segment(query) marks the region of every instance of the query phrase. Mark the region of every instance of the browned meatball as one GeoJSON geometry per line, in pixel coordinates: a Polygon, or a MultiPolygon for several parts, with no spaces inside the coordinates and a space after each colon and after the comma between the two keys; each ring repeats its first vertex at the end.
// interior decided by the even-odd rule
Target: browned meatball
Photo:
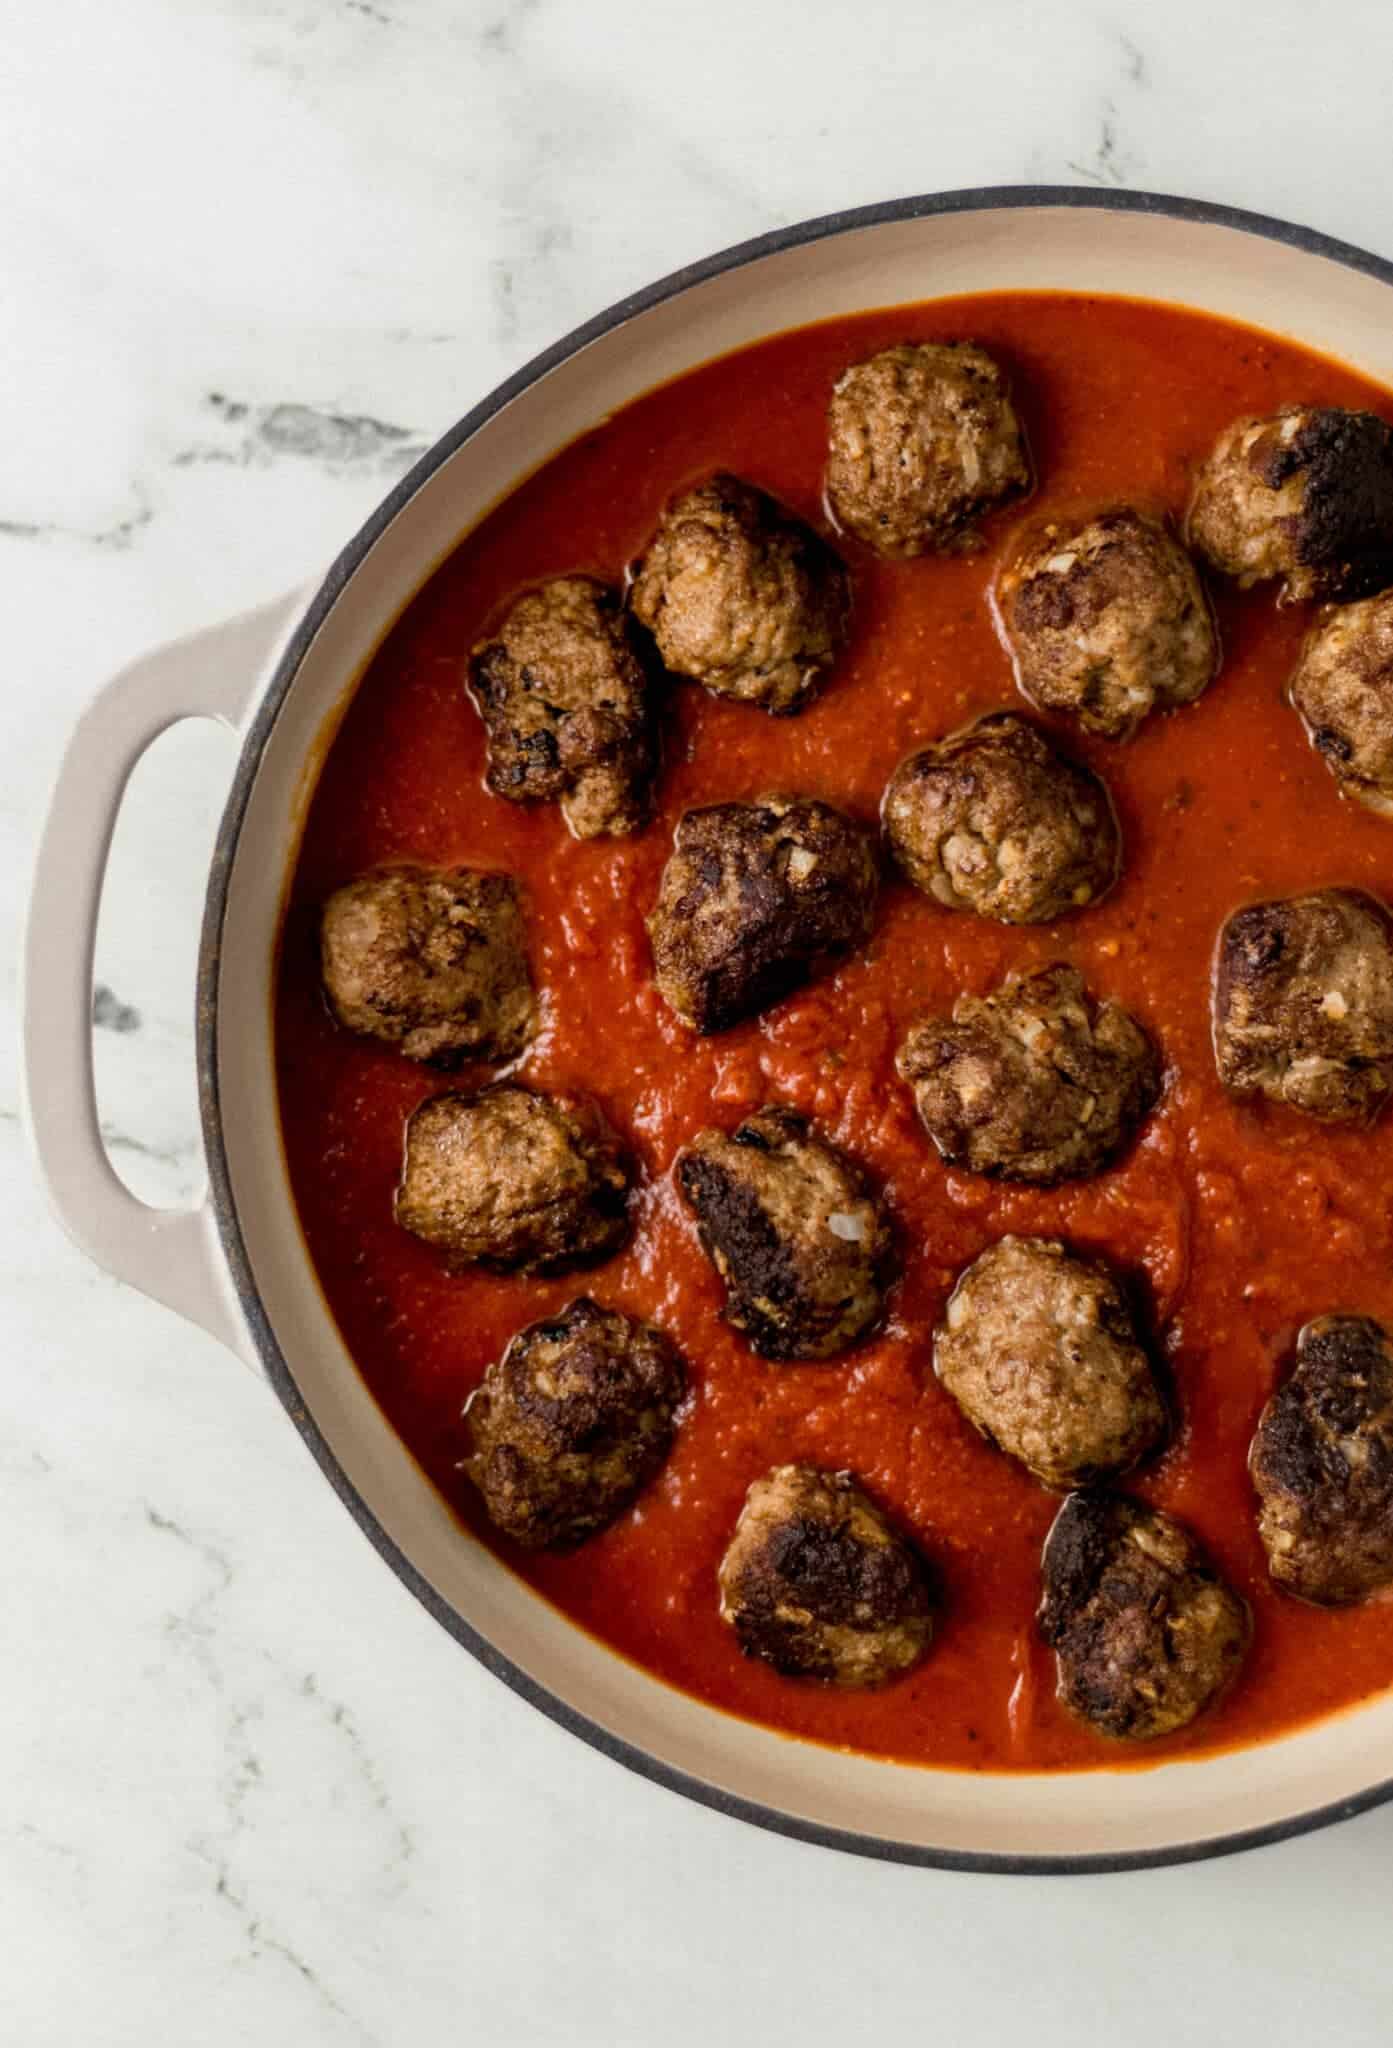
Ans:
{"type": "Polygon", "coordinates": [[[923,1018],[907,1033],[897,1056],[897,1072],[912,1086],[922,1123],[946,1162],[973,1172],[1042,1186],[1097,1173],[1127,1145],[1160,1092],[1160,1064],[1142,1027],[1117,1003],[1093,1001],[1076,969],[1058,963],[1030,975],[1012,975],[986,999],[964,994],[956,999],[951,1015],[923,1018]]]}
{"type": "Polygon", "coordinates": [[[883,815],[891,852],[911,883],[942,905],[1013,924],[1046,923],[1097,901],[1115,882],[1120,862],[1120,836],[1108,791],[1091,771],[1060,753],[1034,725],[1010,712],[987,714],[966,729],[909,756],[894,773],[885,793],[883,815]]]}
{"type": "Polygon", "coordinates": [[[719,1570],[721,1618],[736,1631],[742,1650],[787,1676],[816,1679],[852,1689],[877,1686],[911,1669],[925,1654],[933,1631],[933,1604],[927,1577],[915,1554],[848,1472],[826,1472],[806,1464],[777,1467],[752,1485],[719,1570]]]}
{"type": "Polygon", "coordinates": [[[426,1100],[413,1113],[407,1125],[403,1178],[396,1199],[396,1219],[404,1228],[447,1253],[453,1265],[483,1263],[528,1271],[592,1263],[614,1251],[626,1236],[628,1174],[614,1135],[594,1105],[581,1097],[543,1095],[516,1083],[498,1083],[474,1095],[447,1093],[426,1100]]]}
{"type": "Polygon", "coordinates": [[[807,1119],[787,1108],[767,1107],[744,1120],[732,1134],[708,1128],[677,1160],[676,1177],[682,1196],[698,1220],[701,1241],[727,1288],[726,1320],[764,1357],[782,1361],[826,1358],[844,1350],[866,1336],[881,1316],[891,1248],[889,1223],[858,1165],[812,1132],[807,1119]]]}
{"type": "Polygon", "coordinates": [[[1124,505],[1082,521],[1054,521],[1034,530],[1000,575],[997,591],[1000,618],[1022,692],[1039,707],[1073,716],[1086,731],[1111,739],[1127,738],[1152,710],[1188,704],[1200,696],[1213,678],[1218,660],[1217,633],[1193,562],[1162,523],[1124,505]]]}
{"type": "Polygon", "coordinates": [[[1309,635],[1290,685],[1290,697],[1311,739],[1342,792],[1382,815],[1393,815],[1393,592],[1393,588],[1376,597],[1335,609],[1309,635]]]}
{"type": "Polygon", "coordinates": [[[633,833],[647,818],[656,751],[649,679],[635,634],[617,593],[592,577],[570,576],[555,579],[517,599],[496,634],[473,649],[469,670],[470,687],[484,722],[488,741],[487,784],[495,794],[521,803],[558,801],[568,828],[578,839],[633,833]]]}
{"type": "Polygon", "coordinates": [[[1071,1252],[1058,1242],[1007,1236],[984,1251],[959,1279],[934,1338],[934,1363],[937,1376],[984,1437],[1023,1464],[1044,1486],[1063,1491],[1126,1471],[1157,1445],[1167,1433],[1167,1410],[1123,1290],[1103,1265],[1071,1252]]]}
{"type": "Polygon", "coordinates": [[[774,715],[796,714],[809,702],[844,647],[850,616],[850,583],[840,557],[809,527],[756,487],[723,472],[678,497],[669,507],[637,571],[629,599],[636,617],[651,631],[667,670],[696,681],[714,694],[757,706],[774,715]]]}
{"type": "Polygon", "coordinates": [[[977,522],[994,508],[1028,490],[1032,478],[1024,442],[1003,371],[990,355],[972,342],[894,345],[849,368],[836,384],[829,408],[829,444],[826,477],[827,498],[838,523],[883,556],[902,558],[974,543],[977,522]]]}
{"type": "Polygon", "coordinates": [[[1336,1606],[1357,1603],[1393,1584],[1393,1345],[1386,1330],[1373,1319],[1356,1315],[1327,1315],[1308,1324],[1299,1334],[1294,1367],[1263,1410],[1252,1446],[1250,1468],[1260,1503],[1258,1526],[1273,1580],[1283,1589],[1317,1605],[1336,1606]]]}
{"type": "Polygon", "coordinates": [[[717,1032],[766,1008],[832,965],[871,936],[878,886],[876,858],[868,834],[839,811],[814,799],[770,794],[752,803],[733,802],[687,812],[679,822],[649,926],[658,989],[675,1013],[702,1035],[717,1032]]]}
{"type": "Polygon", "coordinates": [[[322,981],[334,1014],[347,1029],[390,1043],[412,1059],[446,1064],[465,1058],[502,1062],[518,1055],[532,1033],[535,1012],[518,890],[511,876],[462,868],[445,872],[404,866],[365,875],[335,892],[325,904],[321,922],[322,981]]]}
{"type": "Polygon", "coordinates": [[[1240,1668],[1251,1638],[1251,1618],[1246,1603],[1223,1581],[1194,1537],[1170,1516],[1118,1494],[1080,1491],[1065,1500],[1047,1538],[1042,1561],[1043,1599],[1038,1621],[1045,1642],[1056,1652],[1060,1700],[1076,1715],[1105,1737],[1134,1741],[1154,1739],[1184,1727],[1215,1700],[1240,1668]]]}
{"type": "Polygon", "coordinates": [[[1388,913],[1376,900],[1360,891],[1331,889],[1251,906],[1230,917],[1221,934],[1214,988],[1214,1034],[1219,1077],[1239,1097],[1258,1093],[1326,1122],[1362,1122],[1378,1115],[1393,1088],[1393,944],[1388,913]]]}
{"type": "Polygon", "coordinates": [[[1375,415],[1336,408],[1288,406],[1269,418],[1244,417],[1223,432],[1200,472],[1189,512],[1189,540],[1220,570],[1246,587],[1261,580],[1281,578],[1283,600],[1329,599],[1343,601],[1367,596],[1393,582],[1393,428],[1375,415]]]}
{"type": "Polygon", "coordinates": [[[514,1337],[501,1359],[493,1363],[465,1409],[471,1449],[464,1467],[495,1526],[528,1549],[573,1547],[611,1522],[629,1506],[664,1461],[674,1436],[676,1412],[685,1391],[685,1368],[674,1346],[662,1332],[580,1296],[557,1316],[532,1324],[514,1337]]]}

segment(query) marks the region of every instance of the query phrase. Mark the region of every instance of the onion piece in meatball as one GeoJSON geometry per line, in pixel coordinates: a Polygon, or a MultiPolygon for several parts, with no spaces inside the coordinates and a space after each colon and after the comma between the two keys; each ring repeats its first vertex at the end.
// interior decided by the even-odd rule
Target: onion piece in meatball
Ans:
{"type": "Polygon", "coordinates": [[[985,350],[970,342],[898,344],[848,368],[837,382],[828,410],[827,501],[839,525],[884,557],[903,558],[976,544],[978,522],[994,509],[1030,489],[1031,475],[1024,440],[1002,369],[985,350]]]}
{"type": "Polygon", "coordinates": [[[960,1277],[934,1337],[934,1366],[938,1378],[979,1432],[1052,1490],[1067,1490],[1118,1475],[1134,1466],[1164,1439],[1169,1425],[1166,1406],[1122,1287],[1105,1267],[1054,1241],[1007,1236],[985,1250],[960,1277]]]}
{"type": "Polygon", "coordinates": [[[808,1465],[784,1465],[752,1484],[719,1570],[720,1617],[735,1630],[745,1655],[760,1659],[781,1674],[856,1689],[880,1685],[913,1668],[925,1656],[933,1630],[933,1601],[927,1576],[915,1553],[849,1473],[824,1471],[808,1465]]]}
{"type": "Polygon", "coordinates": [[[1392,588],[1375,597],[1332,610],[1309,634],[1289,687],[1289,697],[1341,792],[1384,816],[1393,816],[1393,592],[1392,588]]]}

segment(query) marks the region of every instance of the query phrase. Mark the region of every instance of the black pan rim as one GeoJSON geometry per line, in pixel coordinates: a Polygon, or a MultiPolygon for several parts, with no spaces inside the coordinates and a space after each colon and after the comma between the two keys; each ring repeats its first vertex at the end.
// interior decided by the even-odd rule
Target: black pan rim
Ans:
{"type": "Polygon", "coordinates": [[[1254,1849],[1328,1827],[1393,1800],[1393,1778],[1345,1799],[1254,1828],[1151,1849],[1053,1856],[970,1851],[916,1844],[834,1828],[731,1793],[669,1765],[581,1714],[503,1655],[440,1596],[404,1554],[348,1478],[306,1406],[262,1304],[234,1203],[223,1129],[218,1032],[221,953],[229,883],[246,810],[266,746],[309,644],[335,602],[386,527],[440,466],[514,398],[602,335],[688,289],[776,254],[859,230],[945,214],[1017,211],[1055,207],[1156,216],[1252,235],[1339,264],[1393,288],[1393,262],[1311,229],[1245,209],[1173,195],[1069,186],[1024,185],[969,188],[860,206],[777,228],[674,271],[577,327],[503,381],[440,438],[385,497],[339,554],[293,631],[248,727],[218,832],[205,902],[197,980],[196,1019],[198,1088],[212,1209],[238,1303],[263,1370],[321,1471],[378,1554],[433,1618],[496,1678],[562,1728],[640,1776],[721,1813],[794,1840],[903,1865],[998,1875],[1099,1875],[1185,1864],[1254,1849]]]}

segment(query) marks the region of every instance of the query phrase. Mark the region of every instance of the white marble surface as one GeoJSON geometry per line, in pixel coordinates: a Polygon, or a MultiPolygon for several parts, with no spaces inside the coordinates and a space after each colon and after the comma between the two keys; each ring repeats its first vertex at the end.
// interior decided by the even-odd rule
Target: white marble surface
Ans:
{"type": "MultiPolygon", "coordinates": [[[[631,1778],[522,1707],[457,1649],[395,1584],[320,1482],[274,1400],[219,1348],[87,1266],[47,1218],[27,1177],[12,1077],[0,1099],[4,1395],[0,1413],[0,2039],[10,2048],[179,2042],[378,2048],[866,2039],[870,2018],[968,2048],[1028,2024],[1034,2042],[1386,2041],[1393,1975],[1385,1918],[1393,1810],[1239,1861],[1109,1881],[986,1880],[886,1869],[743,1830],[631,1778]]],[[[285,588],[322,562],[410,456],[506,371],[582,317],[676,263],[772,225],[856,201],[977,182],[1084,180],[1213,196],[1304,220],[1393,255],[1387,99],[1393,17],[1383,0],[1351,0],[1314,28],[1303,0],[1224,6],[867,0],[588,0],[48,0],[6,10],[0,92],[7,178],[0,216],[0,575],[7,651],[0,707],[0,920],[17,936],[33,837],[66,730],[89,690],[137,648],[285,588]]],[[[143,769],[121,828],[98,960],[104,1110],[116,1155],[142,1192],[173,1202],[199,1185],[188,1000],[200,877],[231,752],[218,734],[189,727],[165,740],[143,769]]],[[[13,943],[5,944],[0,1029],[15,1039],[13,943]]]]}

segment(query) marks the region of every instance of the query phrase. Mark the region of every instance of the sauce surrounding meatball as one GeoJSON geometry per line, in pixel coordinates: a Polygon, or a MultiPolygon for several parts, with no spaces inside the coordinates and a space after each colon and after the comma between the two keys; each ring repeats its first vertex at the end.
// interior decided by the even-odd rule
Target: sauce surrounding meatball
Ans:
{"type": "Polygon", "coordinates": [[[1130,1741],[1153,1740],[1186,1726],[1225,1690],[1244,1660],[1252,1633],[1248,1605],[1222,1580],[1197,1540],[1172,1517],[1119,1494],[1081,1491],[1066,1499],[1047,1538],[1042,1561],[1043,1598],[1039,1616],[1041,1635],[1056,1655],[1059,1696],[1068,1709],[1103,1736],[1130,1741]]]}
{"type": "Polygon", "coordinates": [[[765,1009],[869,940],[880,879],[870,836],[843,813],[814,799],[770,794],[751,803],[727,803],[686,812],[679,823],[649,925],[657,987],[672,1010],[698,1033],[715,1033],[765,1009]]]}
{"type": "Polygon", "coordinates": [[[333,1014],[347,1029],[394,1046],[409,1058],[444,1065],[462,1060],[507,1061],[522,1051],[534,1028],[535,1010],[518,889],[511,876],[463,867],[447,871],[398,866],[363,876],[335,891],[323,907],[320,930],[322,983],[333,1014]]]}
{"type": "Polygon", "coordinates": [[[1267,418],[1241,418],[1222,434],[1199,472],[1188,516],[1188,538],[1216,568],[1245,586],[1279,578],[1284,601],[1362,599],[1393,582],[1393,427],[1372,413],[1325,407],[1290,406],[1267,418]]]}
{"type": "Polygon", "coordinates": [[[697,1219],[701,1241],[727,1288],[726,1318],[762,1356],[779,1361],[828,1358],[864,1339],[881,1317],[891,1249],[889,1220],[859,1167],[843,1153],[814,1134],[806,1117],[773,1105],[745,1119],[733,1133],[703,1130],[679,1157],[675,1170],[679,1191],[697,1219]]]}
{"type": "Polygon", "coordinates": [[[1159,1096],[1161,1076],[1157,1054],[1142,1027],[1118,1003],[1094,1001],[1076,969],[1057,963],[1030,975],[1011,975],[987,998],[960,995],[950,1015],[926,1017],[912,1026],[897,1052],[897,1072],[913,1089],[920,1120],[945,1162],[977,1173],[1044,1187],[1098,1173],[1125,1148],[1159,1096]]]}
{"type": "Polygon", "coordinates": [[[517,599],[494,635],[474,648],[469,667],[469,687],[483,718],[488,744],[487,785],[497,795],[518,802],[558,802],[569,829],[578,839],[632,834],[646,821],[657,751],[649,677],[636,634],[616,592],[590,576],[557,578],[517,599]]]}
{"type": "Polygon", "coordinates": [[[1352,1605],[1393,1586],[1393,1347],[1388,1332],[1370,1317],[1332,1314],[1309,1323],[1299,1334],[1294,1365],[1263,1411],[1252,1446],[1250,1469],[1260,1504],[1258,1526],[1274,1583],[1304,1600],[1323,1606],[1352,1605]]]}
{"type": "Polygon", "coordinates": [[[1153,710],[1190,704],[1208,688],[1219,662],[1215,624],[1192,560],[1161,522],[1125,505],[1077,522],[1054,521],[1033,530],[1002,571],[996,590],[998,613],[1022,693],[1040,708],[1074,717],[1085,731],[1110,739],[1126,739],[1153,710]]]}
{"type": "Polygon", "coordinates": [[[1167,1409],[1122,1287],[1102,1264],[1072,1252],[1056,1241],[1006,1237],[986,1249],[960,1278],[933,1339],[936,1375],[978,1431],[1052,1490],[1073,1489],[1130,1469],[1166,1437],[1167,1409]]]}
{"type": "Polygon", "coordinates": [[[1392,588],[1378,596],[1333,610],[1309,635],[1288,688],[1291,702],[1301,717],[1312,741],[1342,792],[1382,815],[1393,815],[1393,592],[1392,588]]]}
{"type": "Polygon", "coordinates": [[[668,671],[696,681],[716,695],[752,704],[776,716],[797,713],[810,701],[845,646],[850,618],[850,581],[836,552],[812,529],[767,494],[724,472],[681,495],[670,505],[635,574],[629,600],[635,616],[651,632],[668,671]]]}
{"type": "Polygon", "coordinates": [[[1387,910],[1372,897],[1355,890],[1327,889],[1312,894],[1249,906],[1228,919],[1220,936],[1213,1002],[1215,1056],[1222,1084],[1239,1097],[1259,1094],[1325,1122],[1365,1123],[1379,1113],[1393,1090],[1393,935],[1387,910]]]}
{"type": "Polygon", "coordinates": [[[486,1264],[527,1271],[548,1271],[595,1262],[617,1249],[629,1231],[626,1206],[629,1176],[615,1136],[594,1104],[580,1097],[545,1095],[506,1081],[471,1095],[450,1092],[427,1099],[413,1112],[407,1124],[403,1175],[396,1199],[396,1219],[402,1227],[446,1253],[452,1265],[486,1264]]]}
{"type": "Polygon", "coordinates": [[[901,558],[973,544],[981,517],[1030,488],[1031,476],[1024,440],[1002,369],[986,351],[970,342],[894,345],[845,370],[833,391],[828,416],[827,501],[838,523],[882,556],[901,558]]]}
{"type": "Polygon", "coordinates": [[[720,1617],[735,1630],[742,1649],[787,1676],[814,1679],[849,1688],[878,1686],[906,1672],[923,1659],[933,1633],[933,1601],[927,1576],[917,1556],[850,1473],[823,1471],[808,1465],[784,1465],[753,1482],[719,1569],[720,1617]]]}
{"type": "Polygon", "coordinates": [[[910,882],[943,906],[1014,924],[1047,923],[1097,902],[1116,881],[1121,859],[1120,834],[1109,794],[1099,777],[1058,750],[1035,725],[1011,712],[997,712],[910,756],[898,766],[885,791],[883,814],[890,851],[910,882]]]}
{"type": "Polygon", "coordinates": [[[654,1476],[668,1454],[687,1380],[682,1359],[663,1332],[581,1296],[557,1315],[523,1329],[489,1368],[464,1410],[471,1447],[463,1468],[495,1526],[526,1549],[571,1549],[619,1517],[654,1476]]]}

